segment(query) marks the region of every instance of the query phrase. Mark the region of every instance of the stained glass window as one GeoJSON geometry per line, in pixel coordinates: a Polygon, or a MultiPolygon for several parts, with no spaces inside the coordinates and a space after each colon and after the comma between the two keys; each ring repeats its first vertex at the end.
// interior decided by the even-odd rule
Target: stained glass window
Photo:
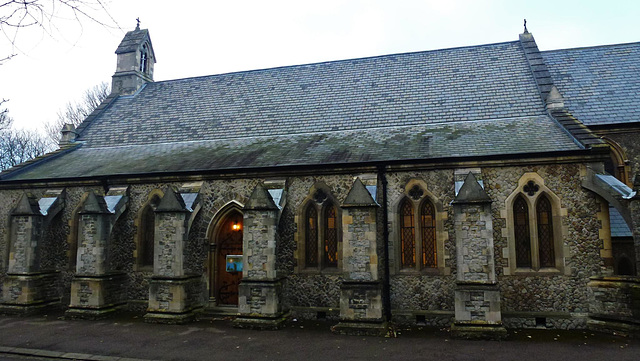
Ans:
{"type": "Polygon", "coordinates": [[[516,247],[516,267],[531,267],[531,244],[530,239],[529,216],[528,206],[523,197],[520,194],[515,200],[513,209],[514,215],[515,249],[516,247]]]}
{"type": "Polygon", "coordinates": [[[400,205],[400,215],[401,219],[400,223],[401,243],[401,263],[403,268],[414,268],[416,264],[415,253],[415,240],[414,219],[413,208],[410,202],[405,198],[400,205]]]}
{"type": "Polygon", "coordinates": [[[536,207],[538,236],[539,258],[541,267],[555,267],[555,258],[553,242],[553,237],[552,214],[551,205],[548,199],[544,194],[539,199],[536,207]]]}
{"type": "Polygon", "coordinates": [[[324,222],[325,226],[324,231],[324,261],[326,267],[338,267],[338,240],[337,233],[336,208],[332,204],[328,204],[325,208],[324,215],[324,222]]]}
{"type": "Polygon", "coordinates": [[[424,267],[437,267],[436,231],[435,226],[435,213],[433,205],[429,201],[425,200],[420,209],[420,215],[421,223],[420,221],[422,248],[422,263],[424,267]]]}
{"type": "Polygon", "coordinates": [[[305,263],[306,267],[318,267],[318,232],[317,211],[311,204],[307,209],[305,213],[305,221],[306,225],[305,234],[305,263]]]}

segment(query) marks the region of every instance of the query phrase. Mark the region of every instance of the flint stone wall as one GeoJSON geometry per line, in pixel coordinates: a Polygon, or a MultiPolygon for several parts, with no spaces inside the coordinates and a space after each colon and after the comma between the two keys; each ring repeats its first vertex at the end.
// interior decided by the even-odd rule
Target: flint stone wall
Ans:
{"type": "MultiPolygon", "coordinates": [[[[391,308],[395,313],[443,310],[448,311],[454,311],[454,295],[456,260],[453,209],[450,204],[454,197],[454,170],[432,170],[431,171],[393,172],[387,173],[389,211],[388,216],[389,240],[390,278],[390,294],[391,308]],[[426,191],[434,195],[440,204],[435,206],[437,212],[439,205],[448,216],[444,223],[444,230],[448,235],[448,240],[444,242],[444,263],[436,269],[420,271],[401,270],[399,257],[400,243],[398,225],[398,207],[401,200],[405,195],[405,186],[413,179],[424,181],[427,186],[426,191]],[[445,269],[449,269],[452,273],[448,275],[445,269]]],[[[394,320],[401,321],[402,317],[398,318],[394,316],[394,320]]],[[[448,315],[441,319],[451,319],[448,315]]]]}
{"type": "Polygon", "coordinates": [[[338,218],[342,217],[344,211],[340,207],[352,186],[357,174],[343,174],[339,175],[325,175],[296,177],[288,180],[287,204],[280,221],[282,232],[279,239],[280,245],[277,267],[282,271],[282,275],[287,277],[283,283],[283,304],[285,308],[296,307],[323,307],[339,310],[340,302],[340,286],[343,280],[341,270],[333,269],[317,270],[295,270],[298,264],[298,256],[297,251],[296,234],[301,227],[295,222],[295,216],[300,211],[304,201],[310,196],[310,191],[313,186],[319,184],[324,184],[330,191],[329,199],[333,199],[338,211],[338,218]],[[287,223],[292,224],[295,228],[288,227],[287,223]]]}
{"type": "MultiPolygon", "coordinates": [[[[495,268],[501,293],[502,311],[573,312],[589,312],[589,303],[592,296],[587,286],[589,277],[600,273],[604,266],[600,254],[602,240],[598,238],[599,223],[595,214],[600,208],[594,195],[580,187],[582,166],[571,164],[537,166],[482,168],[482,179],[487,192],[494,202],[492,206],[495,268]],[[503,269],[509,267],[506,221],[500,217],[506,199],[518,185],[518,180],[525,172],[536,172],[545,180],[545,185],[561,199],[561,207],[569,210],[568,216],[563,218],[563,251],[568,274],[534,275],[504,275],[503,269]]],[[[397,206],[408,181],[415,178],[426,182],[429,192],[439,199],[441,210],[448,214],[443,227],[450,237],[444,244],[444,270],[440,268],[432,272],[401,272],[397,263],[398,236],[390,233],[391,303],[393,311],[413,310],[415,314],[434,311],[453,311],[456,268],[453,208],[449,205],[454,197],[454,170],[450,169],[387,173],[390,230],[396,224],[397,206]]],[[[321,181],[329,188],[337,204],[341,204],[351,188],[355,174],[296,177],[288,179],[287,202],[277,226],[279,238],[275,258],[276,268],[283,279],[283,307],[317,307],[338,310],[340,301],[340,284],[344,281],[339,269],[335,272],[324,270],[296,272],[296,215],[313,185],[321,181]]],[[[262,179],[205,180],[200,190],[202,209],[196,217],[184,246],[184,269],[187,274],[203,275],[198,281],[200,302],[208,298],[209,268],[209,245],[214,227],[211,223],[217,213],[233,201],[245,204],[253,189],[262,179]]],[[[165,189],[169,185],[180,187],[182,183],[162,183],[131,184],[128,207],[116,224],[109,240],[111,255],[109,262],[111,269],[127,273],[125,298],[133,302],[131,307],[146,308],[152,271],[139,268],[134,257],[138,216],[152,191],[165,189]]],[[[101,195],[102,187],[67,187],[66,206],[53,221],[43,243],[43,267],[61,270],[59,292],[68,299],[71,278],[74,273],[70,266],[71,243],[74,237],[69,237],[71,226],[84,196],[90,189],[101,195]]],[[[6,220],[22,194],[22,190],[1,190],[0,217],[6,220]]],[[[8,253],[8,222],[0,222],[0,279],[6,276],[8,253]]],[[[379,211],[377,236],[379,260],[378,273],[383,278],[381,211],[379,211]]],[[[34,196],[41,197],[46,189],[30,189],[34,196]]],[[[379,183],[377,199],[381,202],[381,187],[379,183]]],[[[440,315],[442,320],[450,319],[449,315],[440,315]]]]}
{"type": "Polygon", "coordinates": [[[494,223],[494,252],[496,260],[496,272],[501,292],[503,313],[512,311],[589,313],[589,306],[592,294],[587,286],[590,276],[599,274],[606,269],[599,250],[603,247],[603,240],[598,237],[601,226],[596,214],[600,208],[595,194],[581,187],[581,181],[585,171],[584,166],[576,164],[494,168],[483,168],[484,188],[493,201],[492,207],[494,223]],[[501,212],[504,208],[506,198],[517,188],[519,179],[527,172],[535,172],[544,180],[544,184],[561,199],[561,208],[566,208],[569,214],[562,218],[562,239],[563,249],[554,251],[563,253],[565,268],[565,272],[505,275],[504,270],[509,268],[509,254],[506,219],[501,218],[501,212]]]}

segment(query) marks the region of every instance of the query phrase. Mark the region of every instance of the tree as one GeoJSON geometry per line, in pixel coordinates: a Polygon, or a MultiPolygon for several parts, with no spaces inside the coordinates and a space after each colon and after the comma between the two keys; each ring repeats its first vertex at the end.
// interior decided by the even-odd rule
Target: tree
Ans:
{"type": "MultiPolygon", "coordinates": [[[[65,21],[72,21],[82,28],[84,22],[96,23],[105,27],[120,28],[105,7],[103,0],[0,0],[0,42],[3,37],[10,43],[10,49],[8,53],[0,54],[0,65],[12,58],[20,51],[18,45],[18,35],[27,28],[39,29],[43,34],[54,38],[61,33],[58,27],[65,21]]],[[[55,149],[58,143],[58,135],[64,123],[79,124],[109,93],[108,84],[102,84],[87,91],[81,105],[74,108],[73,104],[68,104],[66,110],[59,114],[57,122],[62,122],[61,126],[56,126],[54,141],[50,141],[51,135],[43,136],[36,131],[24,130],[19,130],[12,128],[13,119],[8,115],[8,111],[4,106],[8,99],[0,98],[0,170],[6,169],[55,149]]]]}
{"type": "Polygon", "coordinates": [[[47,144],[47,140],[38,132],[24,129],[19,130],[10,127],[13,121],[8,114],[8,110],[4,109],[1,116],[2,124],[8,124],[5,128],[0,129],[0,171],[4,170],[36,157],[44,154],[50,150],[47,144]]]}
{"type": "Polygon", "coordinates": [[[68,20],[74,21],[81,26],[84,21],[90,21],[106,27],[120,28],[107,10],[103,0],[0,0],[0,32],[11,45],[11,53],[0,55],[0,65],[14,56],[19,33],[26,28],[37,28],[47,35],[53,37],[59,32],[58,25],[61,21],[68,20]]]}
{"type": "Polygon", "coordinates": [[[8,109],[4,108],[3,109],[4,102],[5,104],[8,100],[4,99],[0,99],[0,131],[2,131],[9,128],[12,124],[12,120],[9,116],[8,113],[8,109]]]}
{"type": "Polygon", "coordinates": [[[44,126],[48,142],[52,148],[56,148],[60,139],[62,127],[66,124],[72,124],[76,127],[82,123],[86,118],[90,114],[95,110],[110,93],[110,87],[108,83],[103,82],[88,89],[87,89],[79,100],[75,102],[68,102],[64,108],[58,112],[56,120],[46,124],[44,126]]]}

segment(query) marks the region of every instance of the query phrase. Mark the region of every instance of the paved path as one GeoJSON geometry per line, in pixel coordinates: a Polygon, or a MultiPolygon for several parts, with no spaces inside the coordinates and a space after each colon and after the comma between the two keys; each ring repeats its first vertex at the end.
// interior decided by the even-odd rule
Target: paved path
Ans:
{"type": "Polygon", "coordinates": [[[640,360],[640,340],[591,333],[586,331],[562,332],[550,330],[524,330],[511,332],[507,342],[451,340],[445,330],[401,330],[397,338],[382,338],[333,335],[329,330],[330,323],[293,321],[286,329],[277,331],[255,331],[234,329],[227,320],[201,321],[181,326],[146,324],[140,318],[125,314],[113,319],[98,321],[65,320],[59,315],[20,317],[0,316],[0,360],[17,360],[16,356],[46,356],[50,360],[104,360],[108,361],[159,360],[317,360],[329,361],[360,360],[543,360],[640,360]]]}

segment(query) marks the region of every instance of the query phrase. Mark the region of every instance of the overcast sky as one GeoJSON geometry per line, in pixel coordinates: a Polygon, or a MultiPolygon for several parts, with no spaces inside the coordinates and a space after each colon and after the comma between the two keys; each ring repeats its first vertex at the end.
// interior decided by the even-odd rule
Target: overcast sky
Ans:
{"type": "Polygon", "coordinates": [[[217,1],[105,0],[108,15],[103,12],[95,12],[109,27],[102,26],[85,19],[79,24],[75,21],[62,18],[53,20],[56,27],[49,36],[36,27],[21,29],[16,40],[17,49],[13,49],[5,38],[0,39],[0,58],[11,52],[19,54],[0,67],[0,97],[11,100],[5,104],[18,127],[41,128],[43,123],[55,119],[57,113],[67,102],[78,99],[85,90],[103,81],[110,82],[116,66],[115,50],[126,31],[134,30],[137,16],[141,21],[141,27],[149,29],[157,61],[153,72],[156,81],[273,67],[387,54],[428,50],[517,40],[522,31],[524,18],[540,49],[546,50],[640,41],[640,1],[495,0],[491,1],[416,0],[412,1],[395,0],[253,1],[217,1]]]}

